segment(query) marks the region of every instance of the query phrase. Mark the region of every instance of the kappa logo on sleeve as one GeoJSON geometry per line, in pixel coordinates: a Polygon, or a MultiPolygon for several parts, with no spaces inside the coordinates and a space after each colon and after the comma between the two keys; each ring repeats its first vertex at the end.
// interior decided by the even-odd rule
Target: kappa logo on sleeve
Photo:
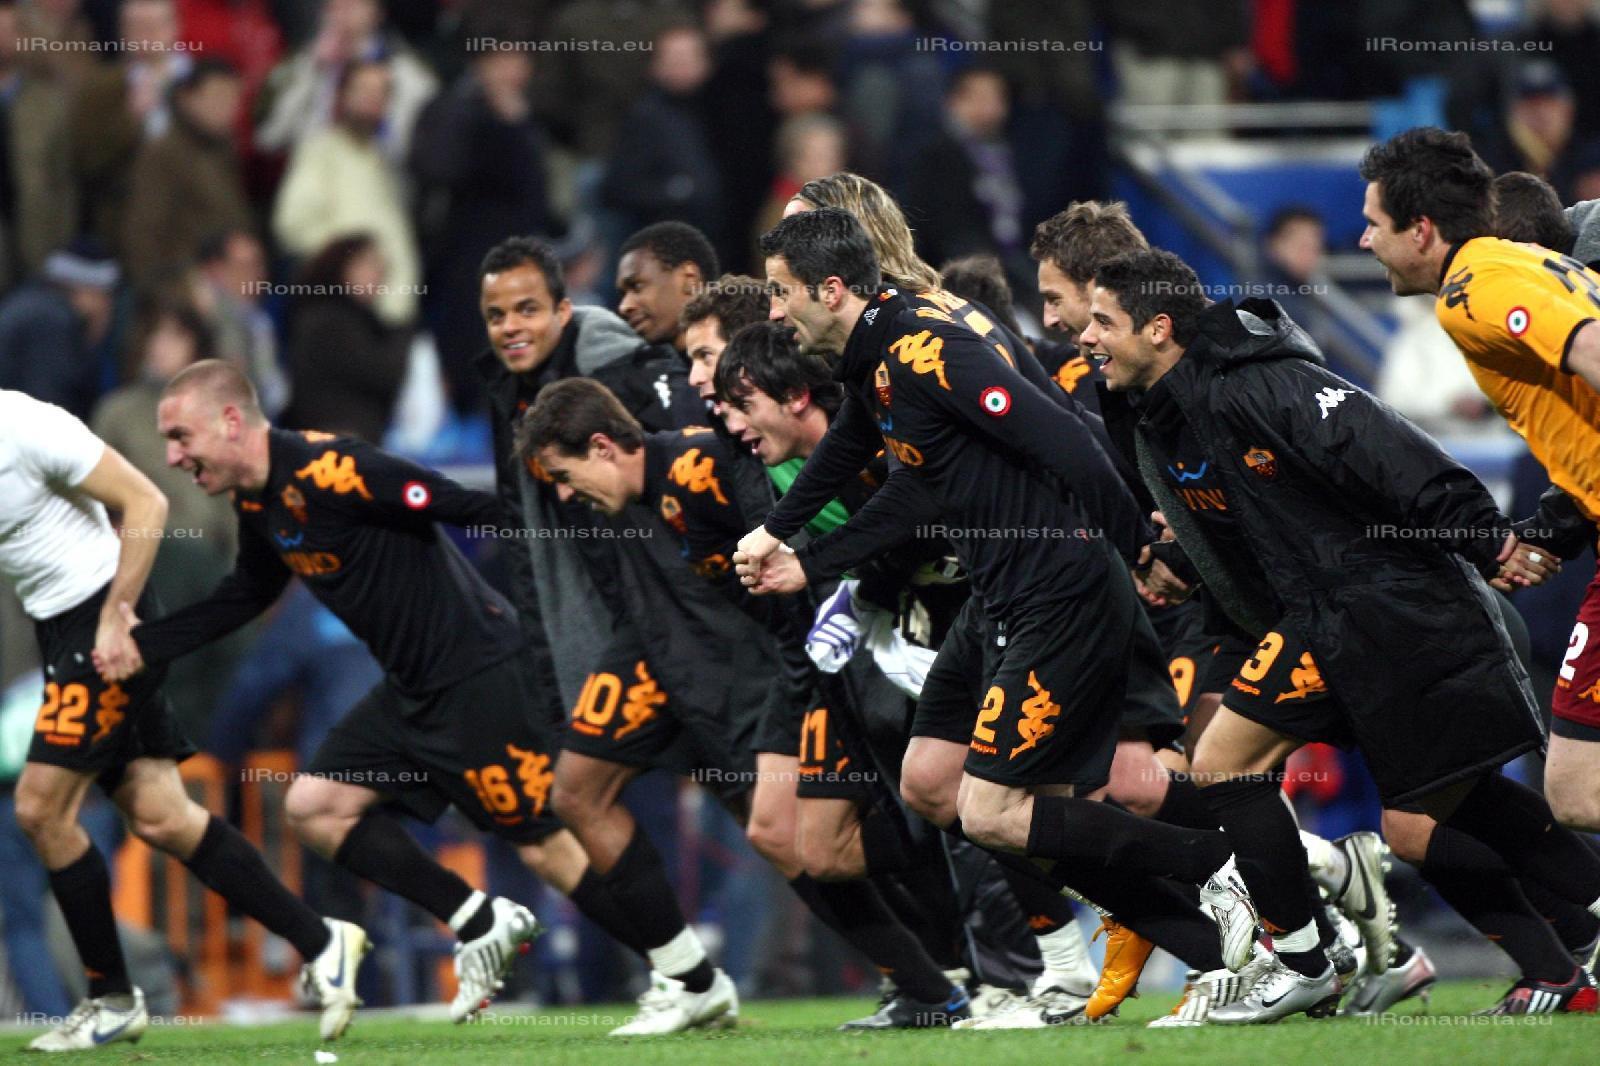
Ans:
{"type": "Polygon", "coordinates": [[[1316,393],[1314,397],[1318,403],[1322,419],[1325,420],[1334,409],[1347,397],[1354,394],[1354,390],[1340,389],[1329,386],[1316,393]]]}
{"type": "Polygon", "coordinates": [[[903,336],[889,345],[889,351],[896,355],[901,365],[909,365],[914,372],[920,375],[934,374],[940,386],[948,391],[950,387],[946,375],[942,352],[943,338],[934,336],[928,329],[917,333],[903,336]]]}
{"type": "Polygon", "coordinates": [[[373,498],[357,468],[355,459],[350,456],[342,456],[330,449],[318,458],[295,472],[295,477],[300,480],[310,480],[319,489],[330,490],[339,495],[355,493],[367,501],[373,498]]]}
{"type": "Polygon", "coordinates": [[[715,475],[715,460],[710,456],[702,456],[700,448],[691,448],[675,459],[669,469],[668,476],[675,483],[687,489],[692,493],[703,493],[709,491],[720,504],[727,505],[729,501],[721,489],[719,481],[715,475]]]}

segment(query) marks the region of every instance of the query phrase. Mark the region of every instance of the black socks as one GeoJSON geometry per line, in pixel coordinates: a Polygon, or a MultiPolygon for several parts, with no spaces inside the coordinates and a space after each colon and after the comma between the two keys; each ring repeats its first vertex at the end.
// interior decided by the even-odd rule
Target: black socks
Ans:
{"type": "Polygon", "coordinates": [[[645,834],[638,827],[611,870],[600,876],[619,913],[634,929],[634,938],[652,958],[652,965],[667,976],[682,981],[690,992],[702,992],[710,988],[715,973],[704,953],[684,946],[683,956],[698,955],[679,972],[657,963],[655,957],[665,947],[675,959],[681,953],[673,946],[688,942],[696,943],[679,906],[676,894],[659,853],[645,834]]]}
{"type": "Polygon", "coordinates": [[[306,961],[314,959],[326,947],[330,937],[328,928],[319,915],[285,887],[252,844],[230,824],[212,815],[199,843],[185,865],[203,883],[235,907],[292,944],[306,961]]]}
{"type": "Polygon", "coordinates": [[[1558,824],[1543,796],[1500,774],[1491,774],[1470,792],[1445,822],[1484,842],[1501,856],[1514,875],[1538,882],[1556,896],[1587,908],[1600,899],[1600,857],[1574,832],[1558,824]]]}
{"type": "Polygon", "coordinates": [[[604,879],[590,865],[568,897],[579,912],[624,946],[640,954],[648,949],[640,940],[637,932],[613,897],[604,879]]]}
{"type": "Polygon", "coordinates": [[[951,983],[918,941],[889,908],[876,887],[866,880],[818,881],[803,873],[788,883],[816,916],[863,954],[903,992],[912,998],[927,1003],[945,1003],[950,997],[951,983]]]}
{"type": "Polygon", "coordinates": [[[1502,948],[1518,966],[1525,978],[1563,983],[1570,978],[1575,963],[1550,926],[1532,907],[1521,888],[1492,850],[1461,831],[1444,824],[1435,826],[1420,871],[1441,897],[1479,931],[1502,948]]]}
{"type": "Polygon", "coordinates": [[[1027,847],[1028,855],[1063,861],[1074,874],[1080,869],[1093,868],[1172,877],[1199,885],[1226,862],[1231,850],[1227,838],[1218,830],[1187,829],[1155,821],[1102,802],[1069,797],[1033,796],[1033,816],[1027,847]]]}
{"type": "MultiPolygon", "coordinates": [[[[1240,776],[1207,786],[1202,792],[1223,826],[1237,861],[1237,868],[1250,893],[1266,931],[1276,940],[1314,923],[1305,854],[1297,824],[1281,797],[1279,773],[1240,776]]],[[[1285,964],[1310,977],[1324,972],[1328,962],[1314,943],[1307,948],[1286,950],[1280,945],[1277,953],[1285,964]]]]}
{"type": "Polygon", "coordinates": [[[111,884],[108,870],[101,854],[91,843],[84,855],[61,869],[48,872],[51,889],[59,904],[88,979],[89,998],[131,994],[131,989],[111,903],[111,884]]]}
{"type": "MultiPolygon", "coordinates": [[[[473,894],[473,889],[457,875],[442,866],[418,844],[397,818],[378,808],[368,809],[346,836],[334,856],[335,862],[363,878],[418,905],[447,924],[473,894]]],[[[462,940],[470,940],[487,932],[492,925],[489,908],[485,903],[466,925],[456,930],[462,940]]]]}

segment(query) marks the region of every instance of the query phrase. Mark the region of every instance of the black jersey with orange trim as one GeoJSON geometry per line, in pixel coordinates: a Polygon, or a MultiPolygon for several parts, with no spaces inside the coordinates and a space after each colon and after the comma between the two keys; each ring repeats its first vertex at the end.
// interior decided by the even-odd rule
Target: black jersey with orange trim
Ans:
{"type": "Polygon", "coordinates": [[[738,542],[748,529],[733,468],[734,458],[723,441],[709,427],[691,427],[680,430],[645,435],[645,487],[640,501],[655,510],[670,529],[681,539],[681,554],[698,575],[721,584],[730,584],[736,596],[740,588],[732,569],[732,557],[738,542]]]}
{"type": "Polygon", "coordinates": [[[1017,360],[986,316],[961,299],[942,292],[908,295],[888,287],[874,296],[852,331],[835,373],[848,389],[845,402],[797,481],[766,520],[766,528],[781,539],[792,535],[884,444],[899,466],[890,483],[903,472],[922,483],[987,609],[997,617],[1031,595],[1062,599],[1102,578],[1111,557],[1091,540],[1107,535],[1128,556],[1137,552],[1131,521],[1138,509],[1097,438],[1081,418],[1060,404],[1017,369],[1017,360]],[[1125,518],[1130,528],[1100,529],[1125,518]]]}
{"type": "Polygon", "coordinates": [[[268,608],[294,575],[371,650],[400,692],[413,696],[441,689],[517,651],[523,643],[514,608],[475,571],[436,523],[499,527],[503,514],[501,502],[492,494],[470,490],[435,472],[354,439],[270,429],[268,481],[259,492],[235,494],[240,531],[236,565],[207,599],[133,630],[143,657],[152,664],[174,659],[236,629],[268,608]]]}

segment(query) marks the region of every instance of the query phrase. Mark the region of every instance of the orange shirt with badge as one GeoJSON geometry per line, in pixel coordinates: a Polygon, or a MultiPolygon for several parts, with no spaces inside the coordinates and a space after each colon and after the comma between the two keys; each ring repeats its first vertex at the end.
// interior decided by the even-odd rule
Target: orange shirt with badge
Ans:
{"type": "Polygon", "coordinates": [[[1462,352],[1477,383],[1547,471],[1551,481],[1573,497],[1590,520],[1600,520],[1600,393],[1566,367],[1566,356],[1578,328],[1600,317],[1600,277],[1577,261],[1539,246],[1480,236],[1460,244],[1446,264],[1436,306],[1438,320],[1462,352]]]}

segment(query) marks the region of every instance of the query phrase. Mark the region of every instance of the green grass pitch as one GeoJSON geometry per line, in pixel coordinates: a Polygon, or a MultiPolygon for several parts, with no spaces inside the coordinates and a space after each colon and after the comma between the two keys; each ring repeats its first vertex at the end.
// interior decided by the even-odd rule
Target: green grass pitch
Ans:
{"type": "MultiPolygon", "coordinates": [[[[1420,1017],[1416,1002],[1405,1003],[1381,1023],[1349,1018],[1315,1022],[1302,1018],[1272,1026],[1243,1029],[1148,1030],[1141,1024],[1170,1008],[1176,996],[1155,993],[1124,1004],[1122,1017],[1104,1025],[1029,1032],[904,1032],[841,1035],[833,1025],[869,1011],[868,1001],[849,999],[751,1002],[737,1030],[624,1040],[609,1039],[605,1030],[627,1018],[628,1006],[497,1015],[493,1020],[461,1028],[438,1022],[359,1015],[345,1039],[330,1047],[342,1066],[486,1066],[512,1062],[554,1066],[820,1066],[843,1063],[879,1066],[968,1063],[978,1066],[1036,1066],[1043,1063],[1266,1066],[1470,1066],[1558,1066],[1600,1063],[1600,1016],[1518,1019],[1466,1019],[1468,1012],[1494,1001],[1504,983],[1458,982],[1436,988],[1430,1014],[1420,1017]]],[[[315,1064],[316,1022],[309,1016],[304,1021],[255,1027],[153,1025],[138,1046],[116,1045],[72,1060],[107,1064],[184,1063],[224,1066],[261,1063],[315,1064]]],[[[10,1044],[6,1057],[18,1059],[28,1037],[13,1030],[2,1038],[10,1044]]]]}

